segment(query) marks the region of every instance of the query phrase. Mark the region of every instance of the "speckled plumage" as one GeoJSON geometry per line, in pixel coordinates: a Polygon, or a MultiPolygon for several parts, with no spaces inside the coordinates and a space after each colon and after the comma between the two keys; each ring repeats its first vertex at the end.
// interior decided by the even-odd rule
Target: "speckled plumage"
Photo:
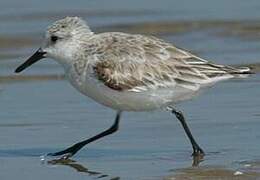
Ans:
{"type": "MultiPolygon", "coordinates": [[[[153,109],[188,99],[203,87],[210,85],[218,81],[235,77],[248,71],[248,68],[237,69],[229,66],[219,65],[209,62],[160,39],[154,37],[116,32],[110,32],[98,34],[93,33],[82,19],[75,17],[68,17],[58,21],[49,27],[46,36],[47,38],[53,35],[58,35],[61,40],[60,44],[55,45],[57,50],[49,53],[51,57],[58,60],[65,68],[68,76],[72,84],[83,93],[103,104],[116,109],[127,110],[138,110],[138,108],[128,107],[122,107],[128,103],[122,101],[132,101],[128,98],[124,99],[118,97],[115,93],[120,93],[120,95],[132,97],[136,95],[145,94],[147,100],[146,104],[153,104],[149,109],[153,109]],[[103,89],[101,94],[94,95],[92,88],[97,89],[103,89]],[[108,88],[112,93],[113,100],[105,94],[108,88]],[[97,87],[90,87],[90,81],[96,82],[91,85],[97,87]],[[165,95],[160,95],[162,92],[170,94],[165,97],[165,95]],[[156,100],[162,102],[155,102],[152,98],[156,100]]],[[[53,44],[49,43],[46,48],[47,50],[53,48],[53,44]]],[[[136,100],[133,104],[138,102],[136,100]]]]}

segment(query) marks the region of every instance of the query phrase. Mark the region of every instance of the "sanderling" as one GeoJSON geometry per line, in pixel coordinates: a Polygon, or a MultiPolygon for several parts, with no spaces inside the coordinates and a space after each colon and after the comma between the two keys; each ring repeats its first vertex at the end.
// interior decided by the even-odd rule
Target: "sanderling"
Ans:
{"type": "Polygon", "coordinates": [[[16,73],[20,72],[29,66],[41,59],[47,57],[52,58],[62,65],[65,71],[66,76],[72,85],[83,94],[90,97],[96,101],[117,111],[115,121],[112,126],[103,132],[86,140],[80,142],[62,151],[49,154],[55,156],[62,155],[65,159],[72,156],[87,144],[117,131],[119,126],[120,116],[122,111],[146,111],[160,109],[165,109],[175,114],[177,118],[181,123],[192,145],[194,156],[204,156],[203,151],[193,137],[185,121],[183,114],[179,111],[175,109],[175,105],[180,102],[190,99],[195,96],[203,89],[210,86],[219,81],[240,76],[251,73],[250,68],[236,68],[229,66],[215,64],[194,55],[169,43],[155,37],[117,32],[109,32],[97,34],[93,33],[85,22],[81,18],[75,17],[67,17],[56,22],[48,27],[43,45],[24,63],[15,70],[16,73]]]}

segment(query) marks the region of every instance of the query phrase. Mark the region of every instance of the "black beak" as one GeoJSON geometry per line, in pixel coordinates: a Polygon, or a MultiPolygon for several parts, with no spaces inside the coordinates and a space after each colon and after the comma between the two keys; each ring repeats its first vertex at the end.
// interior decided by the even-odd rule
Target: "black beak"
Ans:
{"type": "Polygon", "coordinates": [[[41,59],[45,58],[45,54],[47,53],[41,50],[43,49],[39,48],[30,58],[18,67],[15,71],[15,73],[18,73],[22,71],[33,64],[41,59]]]}

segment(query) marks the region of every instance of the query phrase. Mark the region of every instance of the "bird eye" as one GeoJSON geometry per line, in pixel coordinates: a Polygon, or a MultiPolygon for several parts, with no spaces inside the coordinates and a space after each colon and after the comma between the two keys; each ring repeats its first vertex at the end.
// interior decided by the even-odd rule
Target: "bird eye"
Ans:
{"type": "Polygon", "coordinates": [[[57,36],[51,36],[51,40],[54,44],[59,38],[57,36]]]}

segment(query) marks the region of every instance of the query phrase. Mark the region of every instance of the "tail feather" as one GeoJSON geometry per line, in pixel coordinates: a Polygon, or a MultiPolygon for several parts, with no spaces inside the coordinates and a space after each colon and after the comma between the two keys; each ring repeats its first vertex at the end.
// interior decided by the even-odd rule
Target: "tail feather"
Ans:
{"type": "Polygon", "coordinates": [[[227,72],[232,75],[233,75],[234,78],[245,78],[249,76],[250,74],[254,74],[254,72],[248,67],[237,67],[235,71],[227,72]]]}
{"type": "Polygon", "coordinates": [[[239,67],[238,69],[237,67],[237,72],[234,72],[234,74],[254,74],[254,72],[250,69],[252,68],[246,67],[239,67]]]}

